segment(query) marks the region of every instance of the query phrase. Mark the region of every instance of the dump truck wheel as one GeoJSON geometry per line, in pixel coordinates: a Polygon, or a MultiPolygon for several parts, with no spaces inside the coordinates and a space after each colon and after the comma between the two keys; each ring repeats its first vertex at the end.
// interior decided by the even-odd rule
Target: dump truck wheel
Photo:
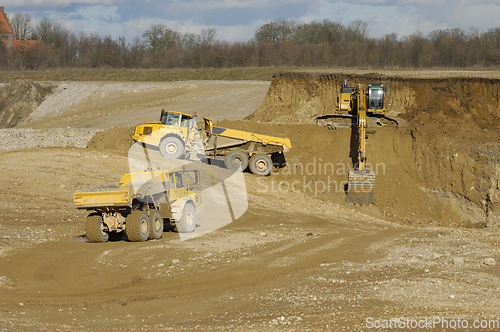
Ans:
{"type": "Polygon", "coordinates": [[[155,210],[151,218],[150,219],[150,228],[149,239],[159,239],[162,237],[164,226],[164,222],[161,214],[159,211],[155,210]]]}
{"type": "Polygon", "coordinates": [[[161,141],[159,148],[162,155],[162,156],[175,159],[179,158],[183,153],[184,151],[183,143],[182,142],[179,138],[175,137],[168,137],[161,141]]]}
{"type": "Polygon", "coordinates": [[[247,155],[243,152],[242,151],[234,150],[225,157],[224,162],[225,166],[229,169],[234,170],[238,170],[239,167],[241,167],[242,171],[246,169],[248,165],[248,159],[247,155]]]}
{"type": "Polygon", "coordinates": [[[126,217],[126,233],[129,240],[133,242],[140,242],[145,241],[149,238],[150,228],[150,222],[148,216],[146,212],[138,211],[134,211],[126,217]]]}
{"type": "Polygon", "coordinates": [[[86,222],[86,235],[89,242],[92,243],[107,242],[109,238],[108,234],[105,230],[102,215],[96,213],[92,213],[87,217],[86,222]]]}
{"type": "Polygon", "coordinates": [[[194,205],[188,203],[184,207],[181,218],[178,222],[176,220],[176,223],[177,229],[179,233],[193,232],[195,230],[196,224],[196,210],[194,206],[194,205]]]}
{"type": "Polygon", "coordinates": [[[249,166],[250,170],[252,173],[257,175],[264,176],[268,175],[271,171],[273,166],[271,158],[266,155],[262,154],[254,154],[250,160],[249,166]]]}

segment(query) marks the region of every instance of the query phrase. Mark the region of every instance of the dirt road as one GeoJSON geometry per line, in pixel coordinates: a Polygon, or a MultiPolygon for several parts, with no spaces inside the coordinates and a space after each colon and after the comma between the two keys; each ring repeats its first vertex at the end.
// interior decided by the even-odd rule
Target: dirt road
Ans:
{"type": "MultiPolygon", "coordinates": [[[[249,201],[248,210],[240,219],[221,229],[189,241],[181,241],[176,232],[165,232],[160,240],[136,243],[123,240],[99,244],[86,243],[84,224],[86,212],[74,209],[72,197],[75,190],[117,182],[122,174],[129,170],[125,151],[98,148],[44,147],[0,152],[1,181],[0,189],[0,329],[18,331],[80,330],[85,331],[153,331],[174,330],[281,331],[370,330],[377,324],[388,324],[395,319],[407,324],[434,319],[434,331],[446,330],[435,318],[468,325],[464,330],[474,330],[473,323],[489,324],[485,330],[498,330],[500,303],[498,292],[500,268],[494,264],[499,255],[498,229],[415,226],[405,222],[406,215],[386,216],[374,207],[356,208],[289,188],[276,182],[292,179],[280,173],[264,178],[244,173],[249,201]]],[[[163,84],[121,83],[63,83],[30,117],[22,128],[90,128],[106,130],[112,127],[129,127],[148,120],[155,120],[161,107],[222,119],[239,120],[260,107],[270,82],[183,82],[163,84]]],[[[291,162],[312,155],[306,145],[292,145],[291,162]]],[[[283,130],[292,136],[294,130],[276,124],[271,133],[283,130]]],[[[256,129],[261,124],[249,123],[256,129]]]]}

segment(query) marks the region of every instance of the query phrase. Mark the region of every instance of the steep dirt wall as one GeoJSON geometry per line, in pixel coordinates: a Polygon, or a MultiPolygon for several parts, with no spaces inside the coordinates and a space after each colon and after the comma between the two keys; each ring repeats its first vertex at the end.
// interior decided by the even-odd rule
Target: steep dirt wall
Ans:
{"type": "Polygon", "coordinates": [[[316,115],[333,114],[337,105],[337,98],[341,87],[346,79],[349,85],[376,83],[385,85],[388,89],[385,104],[389,114],[406,114],[410,118],[420,111],[441,112],[450,117],[465,117],[485,128],[497,128],[500,124],[499,104],[500,88],[498,79],[474,78],[454,78],[432,79],[389,77],[377,74],[355,75],[295,73],[283,73],[274,75],[268,92],[261,107],[254,113],[246,118],[250,120],[282,122],[287,120],[292,121],[291,114],[301,115],[300,121],[314,123],[316,115]]]}
{"type": "MultiPolygon", "coordinates": [[[[389,113],[405,118],[408,122],[407,128],[379,128],[367,141],[368,162],[383,165],[384,169],[377,172],[377,206],[384,216],[417,223],[458,226],[500,226],[500,121],[498,80],[479,78],[415,79],[373,75],[347,76],[336,74],[283,73],[274,77],[267,95],[261,107],[246,119],[261,122],[269,122],[284,130],[290,126],[296,129],[283,132],[295,143],[289,155],[292,167],[294,162],[305,164],[313,162],[337,165],[352,165],[349,155],[349,139],[352,131],[346,129],[330,130],[305,126],[300,131],[295,125],[315,123],[317,115],[332,114],[335,110],[339,88],[347,77],[349,85],[375,83],[383,83],[388,89],[386,104],[389,113]]],[[[300,182],[306,185],[309,178],[322,183],[326,181],[340,187],[347,177],[344,171],[333,174],[321,174],[313,173],[300,182]]],[[[341,202],[346,198],[341,188],[328,192],[318,193],[317,197],[341,202]]],[[[301,177],[281,172],[279,176],[288,181],[301,177]]]]}
{"type": "Polygon", "coordinates": [[[0,84],[0,128],[12,128],[25,122],[28,117],[40,104],[47,95],[50,94],[53,88],[53,84],[47,83],[40,83],[28,81],[17,81],[12,83],[4,83],[0,84]]]}

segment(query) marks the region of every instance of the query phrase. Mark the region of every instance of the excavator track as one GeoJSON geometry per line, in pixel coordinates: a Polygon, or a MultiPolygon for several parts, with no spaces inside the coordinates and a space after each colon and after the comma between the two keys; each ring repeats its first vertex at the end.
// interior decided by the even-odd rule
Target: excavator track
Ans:
{"type": "Polygon", "coordinates": [[[348,184],[347,201],[351,203],[360,204],[376,204],[375,189],[375,172],[367,170],[349,170],[348,184]]]}
{"type": "MultiPolygon", "coordinates": [[[[368,134],[373,134],[377,128],[384,127],[392,127],[398,129],[408,128],[408,122],[402,118],[395,116],[380,115],[376,116],[367,115],[368,122],[367,126],[368,134]]],[[[323,115],[316,118],[316,125],[332,130],[347,128],[351,128],[357,124],[352,122],[351,118],[356,117],[352,115],[323,115]]]]}

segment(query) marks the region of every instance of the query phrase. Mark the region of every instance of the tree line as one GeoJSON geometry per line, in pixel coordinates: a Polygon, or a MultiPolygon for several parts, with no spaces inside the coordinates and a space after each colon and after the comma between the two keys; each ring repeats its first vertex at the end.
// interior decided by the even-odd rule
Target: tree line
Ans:
{"type": "Polygon", "coordinates": [[[97,34],[73,33],[59,23],[48,19],[42,19],[36,26],[32,26],[30,16],[17,13],[10,20],[15,40],[41,40],[44,48],[27,48],[20,52],[6,53],[4,48],[0,50],[1,66],[7,69],[81,68],[96,68],[101,67],[124,68],[212,68],[288,66],[321,67],[365,67],[384,68],[388,67],[411,68],[453,67],[464,68],[498,66],[500,62],[500,27],[483,31],[473,28],[468,31],[457,29],[437,30],[425,35],[419,32],[399,38],[397,34],[388,34],[379,38],[369,36],[368,23],[358,20],[346,25],[328,20],[303,24],[284,19],[275,20],[257,27],[251,41],[230,43],[216,39],[217,30],[213,29],[202,30],[199,34],[179,32],[160,24],[152,26],[141,36],[128,43],[124,37],[115,39],[97,34]]]}

